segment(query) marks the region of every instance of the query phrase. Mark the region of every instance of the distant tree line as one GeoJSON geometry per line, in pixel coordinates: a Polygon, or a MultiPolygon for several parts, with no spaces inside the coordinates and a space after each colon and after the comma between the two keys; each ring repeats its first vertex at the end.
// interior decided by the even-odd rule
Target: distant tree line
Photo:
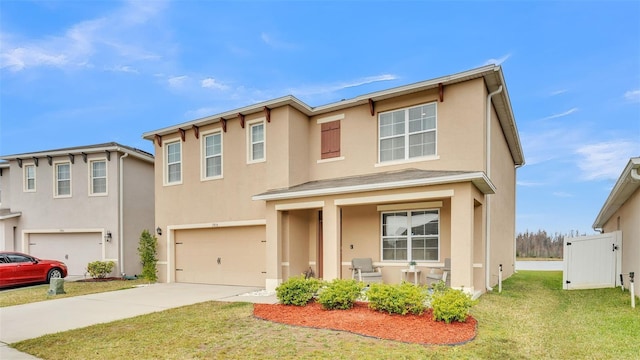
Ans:
{"type": "Polygon", "coordinates": [[[566,235],[558,233],[550,234],[543,230],[538,230],[536,233],[527,231],[523,233],[518,233],[516,237],[516,256],[523,258],[563,258],[563,246],[565,237],[574,237],[582,235],[577,231],[572,231],[566,235]]]}

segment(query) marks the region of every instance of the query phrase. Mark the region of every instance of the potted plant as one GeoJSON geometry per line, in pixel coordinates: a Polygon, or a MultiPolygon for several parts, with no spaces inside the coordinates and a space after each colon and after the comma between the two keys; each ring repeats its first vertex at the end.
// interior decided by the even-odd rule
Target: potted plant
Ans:
{"type": "Polygon", "coordinates": [[[412,270],[416,269],[415,268],[417,263],[415,262],[417,261],[413,261],[413,260],[409,262],[409,268],[412,270]]]}

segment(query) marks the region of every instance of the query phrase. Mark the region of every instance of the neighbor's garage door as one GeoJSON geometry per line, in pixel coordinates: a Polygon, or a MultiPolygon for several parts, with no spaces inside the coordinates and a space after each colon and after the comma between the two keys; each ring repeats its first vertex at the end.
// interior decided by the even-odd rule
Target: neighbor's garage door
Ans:
{"type": "Polygon", "coordinates": [[[266,277],[266,259],[265,226],[248,226],[246,227],[225,227],[210,229],[201,229],[179,230],[175,231],[175,282],[253,286],[264,286],[266,277]]]}
{"type": "Polygon", "coordinates": [[[33,233],[29,235],[29,253],[33,256],[45,259],[50,259],[62,261],[67,265],[69,275],[85,275],[87,271],[87,263],[95,261],[102,260],[102,238],[100,233],[75,233],[35,234],[33,233]]]}

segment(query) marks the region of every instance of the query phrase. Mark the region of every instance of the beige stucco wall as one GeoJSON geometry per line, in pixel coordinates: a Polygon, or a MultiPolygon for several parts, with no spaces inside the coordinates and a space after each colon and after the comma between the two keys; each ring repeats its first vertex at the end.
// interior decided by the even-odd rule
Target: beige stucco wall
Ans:
{"type": "Polygon", "coordinates": [[[368,104],[352,108],[312,117],[309,123],[309,166],[310,180],[316,180],[397,170],[407,168],[414,168],[430,170],[453,170],[482,171],[484,167],[484,137],[479,135],[484,132],[484,83],[482,79],[478,79],[445,87],[444,101],[439,103],[437,89],[418,93],[375,103],[375,115],[371,116],[368,104]],[[391,164],[378,164],[378,113],[433,102],[437,103],[437,157],[427,160],[407,161],[391,164]],[[320,125],[318,120],[337,115],[345,115],[341,122],[341,155],[344,159],[336,161],[320,161],[320,125]]]}
{"type": "Polygon", "coordinates": [[[516,169],[498,120],[496,113],[492,110],[491,137],[491,145],[490,178],[497,189],[496,194],[489,195],[490,213],[490,247],[491,251],[490,268],[491,275],[490,286],[496,285],[498,281],[499,264],[503,264],[503,279],[511,276],[515,271],[515,236],[516,194],[516,169]]]}
{"type": "Polygon", "coordinates": [[[153,235],[155,235],[155,224],[154,187],[152,186],[154,179],[154,173],[153,168],[148,162],[129,156],[123,159],[123,178],[124,182],[123,187],[123,214],[122,218],[123,222],[124,264],[123,270],[127,275],[140,274],[142,270],[140,259],[137,249],[142,231],[147,230],[153,235]]]}
{"type": "Polygon", "coordinates": [[[618,210],[610,218],[603,227],[603,232],[608,233],[618,230],[622,230],[622,273],[628,273],[632,271],[636,272],[636,279],[640,278],[640,189],[637,189],[618,210]]]}

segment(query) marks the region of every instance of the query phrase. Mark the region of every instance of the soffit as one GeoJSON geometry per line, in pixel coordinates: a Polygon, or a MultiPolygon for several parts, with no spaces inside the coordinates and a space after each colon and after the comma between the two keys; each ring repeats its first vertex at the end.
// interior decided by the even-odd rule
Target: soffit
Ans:
{"type": "Polygon", "coordinates": [[[592,226],[595,229],[601,229],[620,208],[640,187],[640,181],[633,179],[631,175],[631,171],[639,171],[635,169],[640,169],[640,157],[631,158],[615,185],[604,204],[592,226]]]}

